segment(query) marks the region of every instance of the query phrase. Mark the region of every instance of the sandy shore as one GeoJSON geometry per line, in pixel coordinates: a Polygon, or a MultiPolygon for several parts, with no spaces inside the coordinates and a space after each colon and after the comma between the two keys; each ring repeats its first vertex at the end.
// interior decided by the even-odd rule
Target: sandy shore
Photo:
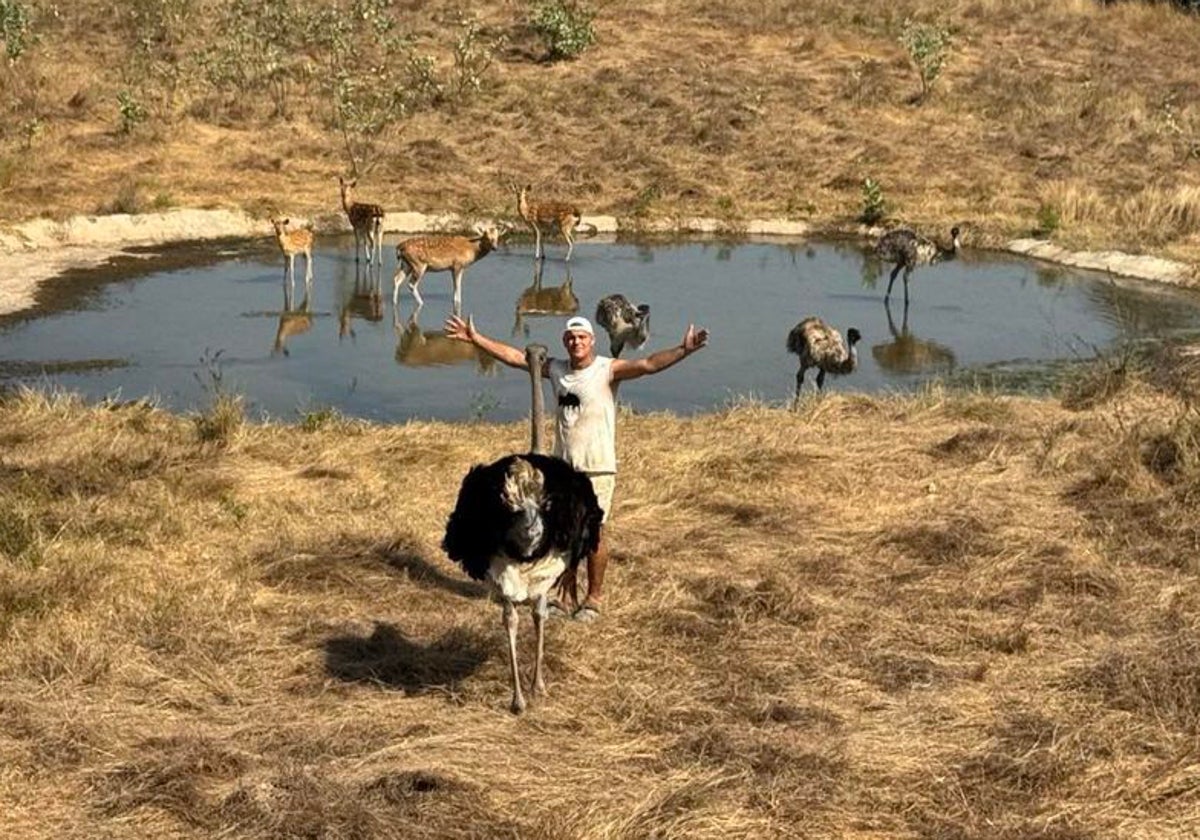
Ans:
{"type": "MultiPolygon", "coordinates": [[[[182,209],[156,213],[74,217],[62,222],[39,219],[0,230],[0,314],[8,314],[32,307],[40,284],[71,269],[95,267],[128,248],[195,241],[268,237],[271,232],[267,222],[239,211],[182,209]]],[[[1044,240],[1020,239],[1007,243],[1005,250],[1049,262],[1178,286],[1200,287],[1200,268],[1180,262],[1114,251],[1072,252],[1044,240]]],[[[455,216],[401,212],[386,215],[385,233],[408,233],[443,230],[459,226],[460,222],[455,216]]],[[[783,219],[753,220],[738,228],[739,235],[801,237],[816,231],[808,223],[783,219]]],[[[662,222],[638,229],[649,232],[716,233],[729,230],[727,223],[715,219],[689,218],[662,222]]],[[[312,219],[315,229],[322,233],[338,233],[350,230],[341,214],[312,219]]],[[[616,234],[621,229],[615,216],[592,216],[583,219],[601,234],[616,234]]],[[[874,232],[864,229],[857,232],[868,235],[874,232]]]]}

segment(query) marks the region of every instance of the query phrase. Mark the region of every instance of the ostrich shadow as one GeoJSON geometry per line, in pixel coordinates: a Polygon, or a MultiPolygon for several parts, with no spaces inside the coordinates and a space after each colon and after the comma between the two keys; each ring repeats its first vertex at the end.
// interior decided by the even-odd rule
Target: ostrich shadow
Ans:
{"type": "Polygon", "coordinates": [[[489,598],[489,591],[483,584],[467,579],[448,575],[423,555],[419,548],[402,542],[377,550],[378,557],[384,564],[397,571],[403,571],[413,583],[422,588],[436,588],[464,598],[477,599],[489,598]]]}
{"type": "Polygon", "coordinates": [[[342,681],[370,683],[401,690],[407,695],[412,696],[455,685],[475,673],[491,655],[491,645],[481,634],[462,628],[454,628],[435,641],[427,644],[409,639],[393,624],[377,621],[371,634],[365,637],[350,635],[328,638],[324,644],[325,670],[331,676],[342,681]]]}

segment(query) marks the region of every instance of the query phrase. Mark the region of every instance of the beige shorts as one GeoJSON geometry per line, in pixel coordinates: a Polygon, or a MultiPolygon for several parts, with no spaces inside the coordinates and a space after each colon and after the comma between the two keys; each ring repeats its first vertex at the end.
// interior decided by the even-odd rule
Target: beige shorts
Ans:
{"type": "Polygon", "coordinates": [[[599,504],[604,513],[603,522],[608,520],[615,489],[616,475],[611,473],[603,473],[601,474],[588,474],[599,504]]]}

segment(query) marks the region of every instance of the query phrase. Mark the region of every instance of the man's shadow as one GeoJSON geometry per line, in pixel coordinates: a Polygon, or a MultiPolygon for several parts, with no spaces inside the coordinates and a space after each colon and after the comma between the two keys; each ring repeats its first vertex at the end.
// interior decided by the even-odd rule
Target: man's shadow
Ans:
{"type": "Polygon", "coordinates": [[[349,635],[330,638],[325,643],[325,668],[329,675],[346,682],[365,682],[402,690],[408,695],[422,694],[431,690],[455,685],[476,672],[490,656],[492,646],[481,634],[462,628],[453,628],[437,640],[427,644],[411,640],[392,623],[376,622],[373,632],[367,637],[349,635]]]}

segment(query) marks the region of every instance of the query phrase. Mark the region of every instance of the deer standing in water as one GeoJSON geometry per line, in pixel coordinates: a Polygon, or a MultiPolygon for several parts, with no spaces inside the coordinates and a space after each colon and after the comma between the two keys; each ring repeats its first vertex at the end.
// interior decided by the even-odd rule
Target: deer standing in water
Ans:
{"type": "Polygon", "coordinates": [[[544,259],[545,255],[542,245],[541,227],[552,228],[557,227],[568,246],[565,260],[569,261],[573,250],[574,238],[573,234],[581,221],[581,213],[577,206],[564,202],[547,200],[541,201],[532,201],[527,197],[532,185],[527,185],[518,189],[518,212],[521,218],[532,227],[535,234],[535,259],[544,259]]]}
{"type": "Polygon", "coordinates": [[[290,219],[271,218],[271,222],[278,244],[287,261],[284,270],[285,293],[289,303],[294,292],[294,262],[297,255],[303,254],[305,258],[305,281],[307,298],[313,279],[312,252],[314,237],[313,231],[309,228],[289,229],[290,219]]]}
{"type": "Polygon", "coordinates": [[[453,313],[458,316],[461,312],[461,293],[462,279],[465,268],[485,256],[496,248],[507,227],[491,224],[476,226],[477,236],[472,237],[449,235],[420,236],[403,241],[397,247],[398,264],[393,279],[393,297],[394,321],[399,322],[399,292],[401,284],[407,279],[417,310],[423,306],[423,300],[419,292],[419,284],[427,271],[451,271],[453,278],[453,313]]]}
{"type": "Polygon", "coordinates": [[[348,182],[338,176],[342,205],[352,226],[355,237],[355,251],[356,263],[359,259],[359,250],[365,243],[368,266],[376,259],[382,265],[382,228],[384,211],[380,205],[353,201],[353,191],[357,183],[357,179],[348,182]]]}

